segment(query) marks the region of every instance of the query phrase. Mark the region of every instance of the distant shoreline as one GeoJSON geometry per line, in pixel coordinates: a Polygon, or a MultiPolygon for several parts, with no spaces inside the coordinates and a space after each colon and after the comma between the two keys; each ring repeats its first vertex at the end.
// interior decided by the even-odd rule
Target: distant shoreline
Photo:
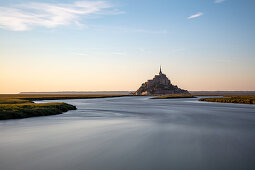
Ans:
{"type": "Polygon", "coordinates": [[[190,95],[203,96],[205,95],[210,96],[217,96],[232,95],[255,95],[255,91],[188,91],[192,94],[190,95]]]}
{"type": "MultiPolygon", "coordinates": [[[[136,91],[58,91],[54,92],[21,92],[18,94],[23,94],[40,95],[45,94],[45,95],[49,94],[60,95],[130,95],[134,93],[136,91]]],[[[233,95],[255,95],[255,91],[189,91],[191,95],[202,96],[206,95],[209,96],[214,96],[233,95]]]]}
{"type": "Polygon", "coordinates": [[[135,91],[57,91],[55,92],[21,92],[18,94],[54,94],[58,95],[56,94],[63,95],[76,95],[74,94],[79,95],[128,95],[132,93],[133,92],[135,91]]]}

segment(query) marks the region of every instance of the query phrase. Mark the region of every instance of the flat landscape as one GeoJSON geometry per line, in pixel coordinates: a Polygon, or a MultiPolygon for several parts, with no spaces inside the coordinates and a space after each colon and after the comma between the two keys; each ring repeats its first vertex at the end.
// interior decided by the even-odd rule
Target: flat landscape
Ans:
{"type": "Polygon", "coordinates": [[[37,104],[33,102],[39,100],[43,100],[72,99],[80,99],[101,98],[116,97],[120,97],[123,95],[70,95],[72,94],[67,95],[63,95],[41,94],[33,95],[29,94],[0,94],[0,120],[11,119],[16,119],[32,117],[39,116],[46,116],[51,115],[60,114],[69,110],[75,110],[76,108],[77,107],[63,102],[59,103],[53,102],[41,104],[37,104]]]}
{"type": "MultiPolygon", "coordinates": [[[[77,95],[71,94],[32,94],[34,95],[28,94],[0,94],[0,120],[11,119],[16,119],[32,117],[39,116],[46,116],[51,115],[60,114],[69,110],[75,110],[76,106],[63,102],[59,103],[53,102],[42,104],[37,104],[33,101],[48,100],[52,100],[52,101],[56,100],[65,99],[65,100],[70,99],[89,99],[104,98],[123,97],[129,95],[114,95],[106,94],[108,95],[92,94],[83,95],[81,94],[77,95]]],[[[230,103],[251,104],[255,104],[255,96],[249,95],[251,96],[233,96],[217,97],[213,96],[205,98],[199,98],[198,101],[213,102],[230,103]]],[[[164,95],[162,96],[152,97],[149,99],[167,99],[172,100],[170,99],[192,98],[196,98],[196,96],[190,95],[164,95]]]]}

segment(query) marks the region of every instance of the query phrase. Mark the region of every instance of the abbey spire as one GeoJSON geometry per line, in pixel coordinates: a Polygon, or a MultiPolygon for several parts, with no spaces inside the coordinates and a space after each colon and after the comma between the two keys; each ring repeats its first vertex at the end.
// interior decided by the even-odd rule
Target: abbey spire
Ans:
{"type": "Polygon", "coordinates": [[[160,66],[159,75],[155,75],[153,79],[149,80],[142,84],[138,90],[133,94],[136,95],[158,95],[175,94],[191,94],[186,90],[180,89],[178,86],[171,84],[171,82],[167,77],[166,75],[162,73],[161,64],[160,66]]]}
{"type": "Polygon", "coordinates": [[[160,66],[160,70],[159,75],[163,74],[162,73],[161,68],[161,64],[160,66]]]}

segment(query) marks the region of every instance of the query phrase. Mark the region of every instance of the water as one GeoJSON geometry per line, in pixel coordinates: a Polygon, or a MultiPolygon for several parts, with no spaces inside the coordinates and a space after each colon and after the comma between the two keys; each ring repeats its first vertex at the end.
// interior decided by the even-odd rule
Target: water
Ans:
{"type": "Polygon", "coordinates": [[[61,100],[77,106],[78,110],[68,112],[61,115],[14,120],[0,121],[0,170],[6,170],[126,170],[255,170],[255,105],[198,102],[196,99],[151,100],[146,97],[122,97],[120,98],[90,99],[61,100]]]}

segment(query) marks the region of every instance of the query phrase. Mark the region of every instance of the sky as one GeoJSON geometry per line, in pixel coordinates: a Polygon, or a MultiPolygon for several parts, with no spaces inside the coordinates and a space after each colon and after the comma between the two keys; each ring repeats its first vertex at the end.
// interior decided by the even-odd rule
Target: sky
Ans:
{"type": "Polygon", "coordinates": [[[255,90],[255,0],[249,0],[107,0],[103,1],[61,0],[0,0],[0,93],[66,91],[137,90],[142,83],[150,79],[159,72],[159,66],[162,65],[162,71],[171,81],[175,85],[188,90],[255,90]]]}

